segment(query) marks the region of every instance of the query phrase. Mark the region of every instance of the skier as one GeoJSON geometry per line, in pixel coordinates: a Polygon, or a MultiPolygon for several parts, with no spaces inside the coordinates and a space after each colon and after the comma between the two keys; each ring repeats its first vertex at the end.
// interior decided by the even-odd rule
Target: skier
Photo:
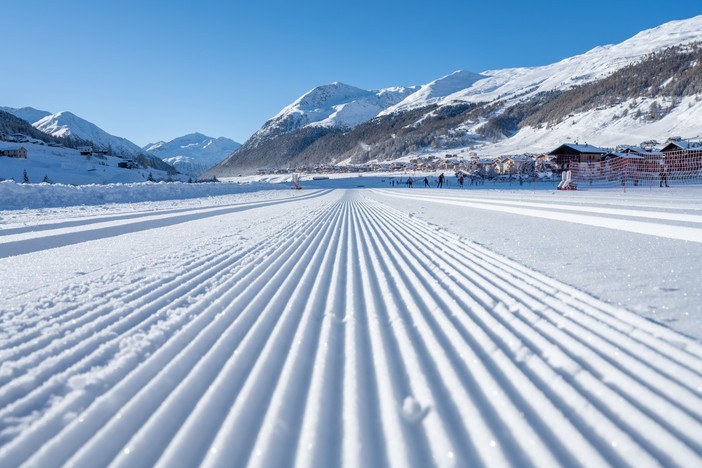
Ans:
{"type": "Polygon", "coordinates": [[[424,187],[429,187],[430,185],[427,177],[425,177],[424,180],[424,187]]]}
{"type": "Polygon", "coordinates": [[[441,173],[438,178],[437,187],[438,188],[442,188],[443,186],[444,179],[444,175],[445,174],[441,173]]]}
{"type": "Polygon", "coordinates": [[[661,165],[660,176],[660,187],[669,187],[668,182],[668,178],[667,171],[664,165],[661,165]]]}

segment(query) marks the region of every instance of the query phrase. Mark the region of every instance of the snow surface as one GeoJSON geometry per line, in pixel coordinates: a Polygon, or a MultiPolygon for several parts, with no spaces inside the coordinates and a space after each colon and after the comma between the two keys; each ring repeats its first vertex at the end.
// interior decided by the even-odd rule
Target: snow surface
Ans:
{"type": "MultiPolygon", "coordinates": [[[[303,181],[303,191],[291,190],[288,182],[247,193],[245,184],[140,184],[152,188],[168,185],[203,191],[203,198],[83,205],[59,186],[0,184],[7,194],[54,189],[63,206],[0,211],[0,458],[0,466],[241,466],[701,466],[702,460],[702,287],[698,279],[702,245],[702,187],[558,192],[547,184],[487,190],[482,188],[412,189],[393,187],[388,176],[303,181]],[[210,197],[209,186],[242,186],[242,193],[210,197]]],[[[130,200],[132,185],[113,185],[114,199],[130,200]]]]}
{"type": "MultiPolygon", "coordinates": [[[[701,138],[702,102],[697,95],[678,99],[678,104],[663,117],[655,122],[633,118],[638,109],[645,115],[654,99],[644,98],[629,100],[611,108],[597,109],[575,114],[558,124],[546,128],[536,129],[532,127],[525,127],[512,137],[493,144],[488,144],[481,147],[479,153],[493,155],[549,152],[566,142],[588,143],[603,148],[612,148],[622,145],[637,145],[643,142],[657,141],[661,148],[668,138],[679,135],[697,139],[701,138]]],[[[658,103],[667,109],[671,103],[666,99],[657,99],[658,103]]]]}
{"type": "MultiPolygon", "coordinates": [[[[99,184],[141,182],[146,181],[150,173],[157,180],[170,178],[166,172],[153,169],[127,169],[118,167],[119,162],[125,161],[121,158],[110,156],[92,156],[88,157],[80,154],[77,150],[61,147],[55,147],[37,143],[16,143],[0,141],[0,149],[23,147],[27,150],[27,158],[18,158],[0,157],[0,182],[4,179],[22,182],[25,170],[31,183],[40,183],[46,177],[53,183],[84,185],[89,184],[99,184]]],[[[11,200],[0,198],[0,209],[14,207],[11,200]]]]}

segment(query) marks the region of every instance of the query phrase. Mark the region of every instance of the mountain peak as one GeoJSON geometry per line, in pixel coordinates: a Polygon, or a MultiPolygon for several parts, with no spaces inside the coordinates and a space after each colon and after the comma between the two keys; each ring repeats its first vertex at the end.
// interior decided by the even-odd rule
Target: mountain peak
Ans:
{"type": "Polygon", "coordinates": [[[397,104],[384,110],[380,115],[384,115],[403,110],[430,105],[441,101],[453,94],[470,88],[477,82],[488,77],[488,76],[464,70],[459,70],[437,79],[427,84],[422,86],[416,91],[397,104]]]}
{"type": "Polygon", "coordinates": [[[31,124],[33,124],[38,121],[47,116],[51,115],[51,113],[46,111],[41,110],[30,107],[15,108],[5,107],[0,107],[0,109],[13,115],[31,124]]]}
{"type": "Polygon", "coordinates": [[[318,86],[309,91],[282,110],[251,137],[247,144],[254,146],[265,140],[306,127],[317,127],[349,129],[376,116],[385,109],[396,104],[413,92],[416,88],[395,87],[372,91],[359,88],[339,82],[332,83],[318,86]]]}
{"type": "Polygon", "coordinates": [[[196,177],[203,173],[204,171],[220,162],[238,148],[240,144],[226,137],[213,138],[198,132],[194,132],[174,139],[167,142],[163,141],[145,146],[143,150],[156,155],[166,162],[173,165],[179,172],[196,177]]]}

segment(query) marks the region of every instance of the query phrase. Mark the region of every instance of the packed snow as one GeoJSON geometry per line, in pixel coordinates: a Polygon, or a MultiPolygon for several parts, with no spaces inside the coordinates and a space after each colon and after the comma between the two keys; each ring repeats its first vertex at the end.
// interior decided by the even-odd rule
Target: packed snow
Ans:
{"type": "Polygon", "coordinates": [[[216,184],[123,184],[81,189],[45,184],[0,183],[0,272],[0,466],[562,466],[702,466],[702,287],[698,277],[702,252],[702,186],[556,192],[551,184],[459,188],[451,179],[448,188],[407,188],[397,176],[316,179],[302,178],[302,190],[292,190],[288,179],[268,184],[246,180],[216,184]],[[31,203],[4,204],[11,199],[46,200],[58,200],[53,208],[31,203]]]}

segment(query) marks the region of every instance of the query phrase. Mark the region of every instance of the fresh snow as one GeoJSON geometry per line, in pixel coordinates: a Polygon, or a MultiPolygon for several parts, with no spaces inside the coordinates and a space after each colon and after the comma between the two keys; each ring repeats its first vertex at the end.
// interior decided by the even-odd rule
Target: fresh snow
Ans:
{"type": "Polygon", "coordinates": [[[451,74],[433,81],[420,87],[417,91],[413,93],[397,104],[384,110],[380,115],[391,114],[391,113],[416,107],[422,107],[440,102],[448,96],[471,87],[478,81],[486,77],[486,76],[467,71],[460,70],[451,74]]]}
{"type": "Polygon", "coordinates": [[[223,160],[241,145],[233,140],[224,137],[214,138],[198,133],[193,133],[165,142],[161,141],[147,145],[142,149],[156,156],[175,167],[179,172],[191,176],[196,177],[223,160]]]}
{"type": "MultiPolygon", "coordinates": [[[[548,185],[458,190],[451,177],[449,189],[396,188],[387,176],[302,181],[303,191],[291,190],[289,183],[271,184],[268,191],[244,184],[140,184],[155,189],[164,186],[202,192],[199,198],[163,200],[137,195],[139,202],[82,205],[83,195],[70,195],[60,186],[0,183],[1,199],[26,192],[54,190],[60,206],[0,210],[0,430],[0,466],[291,466],[702,466],[702,286],[699,281],[699,260],[702,256],[702,187],[558,192],[548,185]],[[241,191],[214,197],[211,186],[239,187],[241,191]]],[[[114,199],[127,201],[135,186],[113,185],[114,199]]]]}
{"type": "MultiPolygon", "coordinates": [[[[46,176],[51,183],[83,185],[88,184],[130,183],[146,181],[150,173],[155,180],[168,179],[169,175],[165,172],[153,169],[131,169],[119,168],[118,164],[125,160],[112,156],[92,156],[88,157],[80,154],[77,150],[61,147],[48,146],[42,142],[16,143],[0,141],[0,149],[24,147],[28,153],[26,159],[4,157],[0,157],[0,181],[5,179],[22,183],[25,170],[31,183],[38,183],[43,181],[46,176]]],[[[0,209],[15,207],[15,201],[8,199],[0,199],[0,209]]]]}
{"type": "Polygon", "coordinates": [[[94,124],[83,119],[70,112],[61,112],[44,117],[38,121],[31,123],[34,127],[53,136],[60,137],[72,136],[91,141],[100,148],[106,150],[110,148],[114,154],[133,157],[143,152],[141,148],[127,139],[109,134],[94,124]]]}
{"type": "MultiPolygon", "coordinates": [[[[702,137],[700,123],[702,119],[702,101],[696,95],[679,99],[676,106],[656,122],[633,118],[638,109],[645,116],[654,100],[649,98],[642,98],[626,101],[617,106],[603,109],[595,109],[573,115],[563,121],[548,128],[536,129],[532,127],[526,127],[510,138],[491,144],[484,145],[480,150],[481,154],[491,155],[550,152],[565,143],[593,144],[602,148],[612,148],[622,145],[638,145],[643,142],[656,141],[661,147],[669,137],[678,135],[698,139],[702,137]]],[[[671,104],[670,100],[658,99],[658,104],[667,109],[671,104]]]]}

